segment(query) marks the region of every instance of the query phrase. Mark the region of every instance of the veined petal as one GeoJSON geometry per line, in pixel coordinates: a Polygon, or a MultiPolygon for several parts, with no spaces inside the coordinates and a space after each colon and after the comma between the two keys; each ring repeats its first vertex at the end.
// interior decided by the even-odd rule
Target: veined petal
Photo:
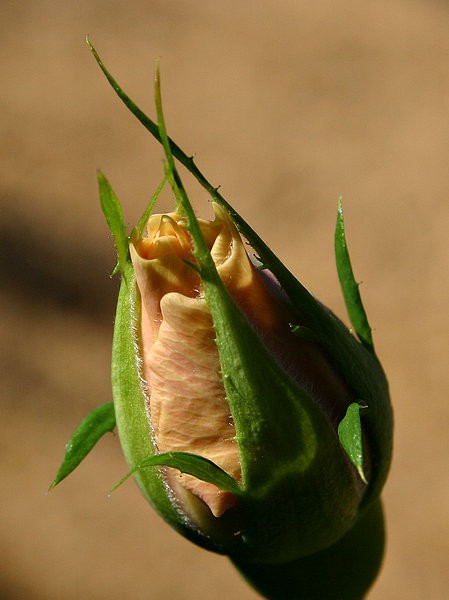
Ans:
{"type": "MultiPolygon", "coordinates": [[[[235,431],[220,374],[220,368],[211,317],[205,300],[188,298],[178,293],[169,293],[161,300],[162,321],[157,339],[144,356],[144,372],[150,386],[150,415],[159,452],[176,451],[185,451],[200,455],[211,460],[236,479],[240,479],[240,466],[237,446],[234,440],[235,431]]],[[[235,503],[235,497],[230,493],[220,491],[214,486],[187,475],[175,475],[171,472],[168,476],[169,483],[174,476],[187,489],[201,498],[209,507],[215,516],[219,516],[235,503]]]]}

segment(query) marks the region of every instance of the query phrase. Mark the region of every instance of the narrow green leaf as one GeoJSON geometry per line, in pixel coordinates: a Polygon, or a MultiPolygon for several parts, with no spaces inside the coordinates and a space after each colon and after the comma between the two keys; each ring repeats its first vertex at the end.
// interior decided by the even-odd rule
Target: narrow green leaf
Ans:
{"type": "Polygon", "coordinates": [[[220,489],[238,495],[242,493],[241,488],[237,481],[214,463],[206,458],[193,454],[185,452],[169,452],[151,456],[144,460],[131,470],[111,491],[113,491],[123,484],[127,479],[140,470],[150,467],[159,466],[164,466],[174,468],[185,474],[192,475],[201,480],[213,484],[220,489]]]}
{"type": "Polygon", "coordinates": [[[349,255],[345,234],[343,210],[341,200],[338,201],[338,210],[335,234],[335,250],[337,269],[338,274],[346,306],[350,320],[355,331],[362,342],[369,350],[374,351],[374,348],[371,330],[361,298],[359,289],[359,285],[355,280],[349,255]]]}
{"type": "Polygon", "coordinates": [[[75,469],[92,449],[102,436],[108,432],[112,432],[115,427],[116,423],[113,401],[111,401],[96,408],[82,421],[72,436],[69,442],[66,446],[66,450],[63,461],[56,476],[49,489],[51,490],[75,469]]]}
{"type": "Polygon", "coordinates": [[[360,416],[360,410],[367,407],[355,402],[349,405],[345,416],[339,424],[338,429],[338,434],[340,442],[352,463],[355,467],[364,483],[368,484],[363,469],[363,455],[362,432],[360,416]]]}
{"type": "Polygon", "coordinates": [[[101,171],[97,171],[101,206],[108,225],[114,237],[118,258],[118,267],[123,274],[125,271],[129,253],[128,240],[123,216],[122,207],[109,182],[101,171]]]}
{"type": "Polygon", "coordinates": [[[156,202],[158,200],[159,196],[163,189],[167,181],[167,175],[159,185],[149,203],[147,207],[141,217],[137,225],[137,230],[139,238],[141,238],[143,234],[144,229],[148,220],[151,215],[156,202]]]}
{"type": "Polygon", "coordinates": [[[145,121],[145,127],[160,141],[158,125],[146,116],[136,105],[131,99],[122,89],[106,68],[95,48],[90,41],[88,36],[86,36],[86,43],[101,70],[116,93],[119,97],[129,109],[141,122],[145,121]]]}
{"type": "Polygon", "coordinates": [[[203,277],[212,277],[220,286],[220,280],[214,263],[200,227],[194,211],[176,167],[169,138],[167,134],[162,104],[159,67],[157,67],[155,81],[155,101],[158,120],[159,135],[164,149],[167,161],[167,175],[177,200],[178,205],[176,209],[186,215],[187,219],[187,227],[192,236],[194,244],[193,254],[198,261],[200,269],[200,275],[203,277]]]}

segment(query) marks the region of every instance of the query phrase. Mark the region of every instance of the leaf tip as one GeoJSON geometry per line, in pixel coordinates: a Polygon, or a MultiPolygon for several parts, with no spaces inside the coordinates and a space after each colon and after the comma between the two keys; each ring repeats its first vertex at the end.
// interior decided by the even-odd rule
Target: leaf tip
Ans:
{"type": "Polygon", "coordinates": [[[370,351],[374,353],[374,346],[371,329],[362,301],[359,289],[359,285],[355,279],[349,254],[346,237],[342,202],[340,196],[338,203],[337,217],[334,243],[337,271],[346,306],[351,323],[361,343],[370,351]]]}
{"type": "Polygon", "coordinates": [[[361,424],[360,411],[369,407],[367,405],[359,402],[353,402],[348,407],[345,415],[338,426],[338,436],[341,444],[347,455],[363,482],[367,485],[368,482],[364,472],[363,463],[364,461],[363,450],[362,429],[361,424]]]}

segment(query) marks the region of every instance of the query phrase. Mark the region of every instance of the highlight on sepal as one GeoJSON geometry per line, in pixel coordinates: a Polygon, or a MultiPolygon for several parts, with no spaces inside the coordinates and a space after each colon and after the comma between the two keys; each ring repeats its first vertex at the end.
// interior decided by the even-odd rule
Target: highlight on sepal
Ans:
{"type": "Polygon", "coordinates": [[[360,411],[369,407],[358,402],[354,402],[349,405],[345,416],[339,424],[338,429],[338,434],[340,441],[350,460],[357,470],[363,482],[366,484],[368,483],[364,472],[363,463],[363,450],[362,429],[360,415],[360,411]]]}
{"type": "Polygon", "coordinates": [[[93,448],[103,435],[114,430],[116,423],[114,407],[114,403],[111,401],[96,408],[87,416],[83,420],[77,428],[66,446],[66,450],[63,461],[54,480],[48,489],[51,490],[72,472],[82,461],[93,448]]]}
{"type": "Polygon", "coordinates": [[[233,494],[238,495],[242,494],[242,490],[237,481],[214,463],[206,458],[187,452],[168,452],[154,455],[142,461],[132,469],[112,488],[111,493],[119,487],[133,475],[139,471],[146,468],[158,466],[170,467],[179,470],[181,473],[191,475],[205,482],[211,483],[221,490],[227,491],[233,494]]]}
{"type": "Polygon", "coordinates": [[[317,343],[322,342],[320,338],[314,331],[309,328],[305,326],[297,325],[292,325],[290,331],[295,335],[303,340],[317,343]]]}
{"type": "Polygon", "coordinates": [[[346,306],[351,323],[357,335],[361,341],[370,351],[374,352],[374,347],[371,330],[366,313],[361,298],[359,286],[354,277],[346,240],[342,202],[340,197],[338,205],[337,219],[335,233],[335,250],[337,270],[346,306]]]}

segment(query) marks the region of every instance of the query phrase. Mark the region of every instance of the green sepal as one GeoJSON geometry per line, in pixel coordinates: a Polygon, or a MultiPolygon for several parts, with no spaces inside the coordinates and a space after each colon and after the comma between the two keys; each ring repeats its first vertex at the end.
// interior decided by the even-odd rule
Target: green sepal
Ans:
{"type": "Polygon", "coordinates": [[[338,426],[338,435],[341,443],[353,465],[355,466],[363,482],[367,485],[367,480],[364,472],[363,463],[363,448],[362,429],[360,415],[360,410],[368,407],[355,402],[350,404],[344,417],[338,426]]]}
{"type": "Polygon", "coordinates": [[[187,452],[165,452],[167,453],[156,454],[149,457],[144,460],[137,465],[113,487],[111,491],[115,490],[120,486],[131,476],[140,470],[151,467],[160,466],[170,467],[179,470],[181,473],[191,475],[203,481],[213,484],[221,490],[227,491],[236,495],[240,495],[242,491],[238,482],[213,462],[203,457],[187,452]]]}
{"type": "Polygon", "coordinates": [[[147,207],[141,217],[136,227],[137,231],[139,237],[142,237],[144,230],[149,218],[151,215],[154,207],[164,187],[167,182],[167,177],[164,178],[159,185],[152,197],[147,207]]]}
{"type": "Polygon", "coordinates": [[[54,480],[50,486],[50,490],[52,489],[72,472],[82,461],[92,449],[103,435],[114,430],[116,423],[114,407],[113,402],[108,402],[96,408],[86,417],[83,420],[75,431],[67,445],[63,461],[54,480]]]}
{"type": "MultiPolygon", "coordinates": [[[[127,264],[129,259],[129,242],[124,221],[122,208],[120,203],[109,182],[100,170],[97,174],[99,188],[101,207],[114,239],[118,257],[118,268],[123,275],[125,273],[127,264]]],[[[117,267],[113,270],[113,274],[117,272],[117,267]]]]}
{"type": "Polygon", "coordinates": [[[344,219],[342,203],[340,198],[338,205],[337,219],[335,233],[335,251],[337,270],[348,314],[352,325],[356,333],[362,342],[370,351],[374,352],[374,347],[371,329],[361,298],[359,286],[355,279],[347,246],[344,223],[344,219]]]}

